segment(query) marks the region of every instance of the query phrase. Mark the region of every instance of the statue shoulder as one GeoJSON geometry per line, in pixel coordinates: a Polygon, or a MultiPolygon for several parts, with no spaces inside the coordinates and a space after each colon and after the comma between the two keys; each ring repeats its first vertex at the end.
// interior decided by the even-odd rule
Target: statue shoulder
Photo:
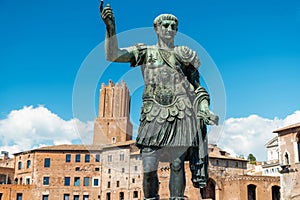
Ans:
{"type": "Polygon", "coordinates": [[[181,62],[186,65],[190,65],[190,64],[196,68],[197,69],[198,69],[200,65],[200,61],[197,55],[197,53],[188,47],[186,46],[176,46],[174,49],[175,55],[177,59],[181,62]]]}
{"type": "Polygon", "coordinates": [[[144,43],[138,43],[134,45],[138,50],[143,50],[147,49],[148,46],[144,43]]]}

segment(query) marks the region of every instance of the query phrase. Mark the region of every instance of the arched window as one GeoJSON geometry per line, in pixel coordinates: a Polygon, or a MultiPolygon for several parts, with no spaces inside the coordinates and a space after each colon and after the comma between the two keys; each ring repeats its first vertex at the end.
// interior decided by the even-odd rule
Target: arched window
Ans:
{"type": "Polygon", "coordinates": [[[256,185],[253,185],[251,184],[247,186],[248,196],[248,200],[256,200],[256,185]]]}
{"type": "Polygon", "coordinates": [[[272,200],[280,200],[280,187],[278,186],[272,186],[272,200]]]}
{"type": "Polygon", "coordinates": [[[284,163],[285,165],[289,165],[290,164],[289,160],[289,156],[287,152],[285,152],[284,157],[284,163]]]}
{"type": "Polygon", "coordinates": [[[124,200],[124,192],[120,192],[119,196],[119,200],[124,200]]]}
{"type": "Polygon", "coordinates": [[[215,200],[216,196],[215,198],[216,194],[215,196],[216,183],[213,179],[209,178],[207,182],[207,183],[206,187],[200,190],[201,192],[202,197],[205,199],[210,199],[215,200]]]}

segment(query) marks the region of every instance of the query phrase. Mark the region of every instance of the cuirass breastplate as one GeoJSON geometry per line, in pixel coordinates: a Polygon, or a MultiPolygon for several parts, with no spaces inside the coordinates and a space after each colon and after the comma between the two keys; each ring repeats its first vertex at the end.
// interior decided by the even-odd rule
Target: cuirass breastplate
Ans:
{"type": "Polygon", "coordinates": [[[193,104],[195,97],[195,93],[193,87],[185,75],[180,68],[180,63],[176,59],[174,53],[165,51],[165,55],[162,55],[157,48],[155,49],[147,49],[147,52],[144,63],[141,67],[143,76],[144,78],[145,86],[143,94],[143,102],[141,120],[145,119],[150,122],[155,120],[159,123],[163,123],[166,121],[172,122],[176,119],[182,119],[187,116],[189,117],[193,116],[193,104]]]}

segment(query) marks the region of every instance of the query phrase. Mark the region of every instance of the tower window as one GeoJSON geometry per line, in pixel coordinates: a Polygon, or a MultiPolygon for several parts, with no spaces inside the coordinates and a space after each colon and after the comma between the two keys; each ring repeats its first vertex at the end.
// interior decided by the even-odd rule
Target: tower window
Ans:
{"type": "Polygon", "coordinates": [[[120,156],[120,161],[124,161],[124,153],[121,153],[120,156]]]}
{"type": "Polygon", "coordinates": [[[108,155],[108,162],[112,162],[112,155],[108,155]]]}

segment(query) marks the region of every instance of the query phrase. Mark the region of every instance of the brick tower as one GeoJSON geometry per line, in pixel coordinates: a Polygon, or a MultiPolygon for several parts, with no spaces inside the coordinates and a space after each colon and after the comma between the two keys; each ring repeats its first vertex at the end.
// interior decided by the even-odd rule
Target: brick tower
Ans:
{"type": "Polygon", "coordinates": [[[130,121],[130,97],[129,90],[123,80],[120,85],[118,83],[114,85],[114,83],[110,80],[108,85],[102,84],[100,91],[99,105],[98,112],[98,116],[94,122],[94,133],[93,144],[105,144],[121,142],[132,140],[132,125],[130,121]]]}

